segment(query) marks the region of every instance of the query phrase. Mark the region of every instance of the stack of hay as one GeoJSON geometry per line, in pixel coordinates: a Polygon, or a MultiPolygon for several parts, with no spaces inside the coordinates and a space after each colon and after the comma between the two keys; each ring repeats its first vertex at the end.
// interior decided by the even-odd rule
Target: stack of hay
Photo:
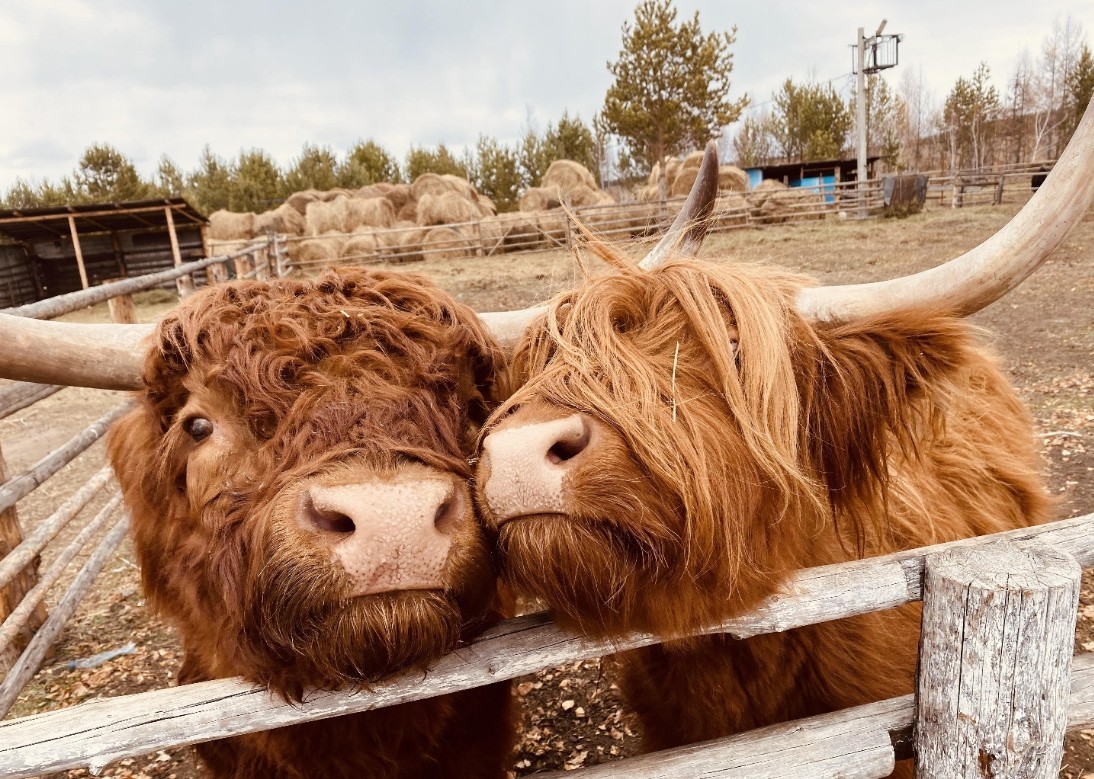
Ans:
{"type": "Polygon", "coordinates": [[[494,204],[476,191],[468,181],[457,176],[426,173],[410,184],[377,183],[354,190],[338,188],[327,191],[307,190],[294,193],[281,206],[261,214],[238,214],[222,210],[210,215],[211,252],[218,253],[234,250],[254,237],[272,232],[289,238],[288,252],[294,260],[311,263],[327,260],[363,261],[384,255],[404,259],[421,259],[425,256],[454,256],[468,253],[472,231],[447,226],[460,223],[477,222],[496,213],[494,204]]]}
{"type": "MultiPolygon", "coordinates": [[[[616,204],[616,200],[608,193],[600,189],[593,174],[580,163],[570,160],[555,160],[548,168],[539,187],[529,188],[520,197],[519,214],[497,217],[499,224],[491,226],[502,232],[502,244],[512,250],[547,247],[554,245],[565,245],[567,231],[566,216],[561,210],[563,203],[573,208],[616,204]]],[[[594,221],[591,215],[585,215],[587,221],[594,221]]]]}
{"type": "Polygon", "coordinates": [[[765,179],[747,195],[747,205],[753,219],[761,223],[770,224],[807,219],[824,219],[823,207],[825,203],[823,196],[817,192],[806,188],[792,188],[779,181],[771,179],[765,179]]]}
{"type": "MultiPolygon", "coordinates": [[[[666,198],[686,197],[695,181],[705,152],[697,151],[688,155],[681,160],[675,157],[667,157],[664,162],[666,181],[666,198]]],[[[734,165],[720,165],[719,170],[719,183],[718,187],[720,192],[745,192],[748,188],[748,178],[744,171],[734,165]]],[[[659,200],[659,180],[662,164],[655,163],[645,186],[637,192],[638,199],[647,202],[659,200]]]]}

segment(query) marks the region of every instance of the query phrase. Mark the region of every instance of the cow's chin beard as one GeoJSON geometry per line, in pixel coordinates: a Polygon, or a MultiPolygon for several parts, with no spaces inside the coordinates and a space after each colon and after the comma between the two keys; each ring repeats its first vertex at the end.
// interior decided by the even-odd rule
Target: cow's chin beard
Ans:
{"type": "Polygon", "coordinates": [[[641,539],[620,526],[592,519],[580,519],[558,514],[523,516],[506,522],[498,529],[498,544],[504,579],[519,593],[543,600],[561,625],[595,636],[615,636],[632,631],[649,631],[664,635],[676,633],[681,627],[674,604],[666,599],[667,589],[657,581],[670,572],[673,563],[664,556],[670,553],[664,545],[641,539]]]}
{"type": "Polygon", "coordinates": [[[457,646],[463,633],[487,619],[496,591],[494,569],[484,548],[464,549],[450,559],[444,577],[457,585],[445,589],[394,591],[348,598],[330,597],[345,587],[328,565],[316,565],[319,561],[276,554],[264,565],[248,610],[249,618],[240,638],[242,673],[248,680],[263,684],[288,700],[301,700],[307,689],[361,688],[405,669],[423,668],[457,646]]]}

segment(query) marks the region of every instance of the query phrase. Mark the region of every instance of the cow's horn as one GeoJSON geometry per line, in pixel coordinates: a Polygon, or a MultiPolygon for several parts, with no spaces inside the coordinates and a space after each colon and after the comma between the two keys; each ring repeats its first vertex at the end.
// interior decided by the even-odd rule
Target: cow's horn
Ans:
{"type": "Polygon", "coordinates": [[[664,236],[639,264],[643,270],[650,270],[657,267],[672,257],[693,257],[697,254],[709,228],[709,219],[714,207],[718,191],[719,163],[715,141],[710,141],[707,145],[699,171],[684,206],[664,236]]]}
{"type": "Polygon", "coordinates": [[[83,324],[37,320],[0,313],[0,377],[25,381],[109,389],[138,389],[142,387],[141,368],[147,348],[146,338],[153,332],[155,325],[111,324],[83,324]]]}
{"type": "MultiPolygon", "coordinates": [[[[650,251],[640,263],[640,267],[644,270],[655,268],[669,258],[675,256],[696,256],[709,227],[709,218],[713,210],[718,190],[718,179],[719,167],[716,145],[712,140],[707,146],[695,181],[683,208],[659,243],[650,251]]],[[[510,348],[517,342],[530,322],[548,309],[544,305],[520,310],[480,313],[480,318],[491,333],[504,348],[510,348]]]]}
{"type": "Polygon", "coordinates": [[[799,293],[798,308],[803,314],[814,319],[849,319],[910,307],[932,306],[966,316],[980,310],[1016,287],[1048,257],[1082,219],[1094,198],[1094,106],[1094,102],[1087,109],[1069,144],[1044,183],[1025,206],[1003,228],[977,247],[942,265],[908,276],[881,282],[808,288],[799,293]]]}

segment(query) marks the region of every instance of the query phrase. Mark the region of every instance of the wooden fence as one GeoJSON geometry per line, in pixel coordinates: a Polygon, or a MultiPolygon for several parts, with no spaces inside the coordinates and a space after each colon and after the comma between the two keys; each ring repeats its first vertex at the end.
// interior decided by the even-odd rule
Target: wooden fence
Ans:
{"type": "MultiPolygon", "coordinates": [[[[476,221],[401,228],[363,228],[353,233],[327,233],[317,236],[278,235],[280,262],[307,272],[333,265],[389,263],[468,258],[572,248],[577,234],[572,221],[561,208],[549,211],[506,213],[476,221]]],[[[710,232],[752,229],[833,218],[848,219],[874,218],[885,213],[882,179],[873,179],[860,189],[854,181],[781,190],[721,194],[716,203],[710,232]]],[[[988,204],[1023,203],[1033,194],[1033,178],[1052,168],[1052,161],[974,171],[935,172],[927,176],[927,204],[931,207],[957,207],[988,204]]],[[[606,239],[620,241],[661,235],[684,203],[684,197],[661,202],[636,202],[571,208],[575,218],[606,239]]],[[[242,242],[218,242],[232,249],[242,242]]]]}
{"type": "MultiPolygon", "coordinates": [[[[128,410],[129,402],[117,406],[19,474],[9,474],[0,453],[0,672],[7,671],[0,685],[0,717],[4,716],[40,665],[47,652],[126,533],[128,524],[108,466],[99,470],[28,534],[24,534],[17,515],[17,503],[80,455],[103,436],[112,423],[128,410]],[[48,570],[39,572],[38,555],[103,493],[110,493],[104,505],[56,555],[48,570]],[[93,549],[50,614],[43,608],[47,593],[62,582],[74,559],[93,549]]],[[[7,310],[3,313],[48,320],[98,303],[109,302],[113,320],[135,322],[131,294],[178,280],[180,291],[189,292],[198,283],[215,283],[229,277],[228,264],[236,277],[264,277],[271,272],[270,254],[277,255],[277,245],[263,240],[232,254],[202,259],[161,272],[109,283],[7,310]]],[[[0,418],[6,417],[65,389],[61,386],[12,381],[0,389],[0,418]]]]}

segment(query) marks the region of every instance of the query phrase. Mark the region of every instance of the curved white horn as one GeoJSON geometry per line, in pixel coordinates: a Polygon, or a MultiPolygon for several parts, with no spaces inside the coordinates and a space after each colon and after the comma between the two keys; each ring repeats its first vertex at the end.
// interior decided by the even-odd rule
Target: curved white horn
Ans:
{"type": "Polygon", "coordinates": [[[977,247],[942,265],[905,277],[879,282],[803,289],[798,298],[797,307],[805,316],[817,319],[847,319],[915,306],[936,306],[963,316],[976,312],[1004,295],[1022,282],[1051,254],[1081,220],[1094,199],[1094,107],[1093,103],[1087,109],[1067,148],[1044,183],[1025,206],[997,233],[977,247]]]}
{"type": "Polygon", "coordinates": [[[640,269],[653,270],[671,257],[694,257],[698,252],[709,228],[709,218],[713,210],[718,191],[719,163],[715,141],[710,141],[707,145],[701,165],[685,204],[664,236],[639,264],[640,269]]]}
{"type": "MultiPolygon", "coordinates": [[[[718,190],[719,165],[716,145],[712,140],[707,146],[696,178],[685,204],[664,236],[638,265],[643,270],[651,270],[673,256],[696,256],[709,227],[709,218],[713,210],[718,190]]],[[[520,310],[480,313],[479,317],[491,334],[498,340],[502,347],[508,349],[514,346],[532,320],[547,310],[547,306],[536,306],[520,310]]]]}
{"type": "Polygon", "coordinates": [[[145,339],[154,331],[156,325],[82,324],[37,320],[0,313],[0,377],[35,382],[99,388],[132,390],[143,388],[141,369],[148,345],[145,339]]]}

